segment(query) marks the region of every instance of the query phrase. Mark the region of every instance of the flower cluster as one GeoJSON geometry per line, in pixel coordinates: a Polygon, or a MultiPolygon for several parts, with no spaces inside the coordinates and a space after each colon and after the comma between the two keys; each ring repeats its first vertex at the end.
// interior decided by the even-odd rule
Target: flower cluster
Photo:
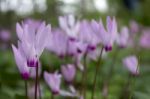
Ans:
{"type": "Polygon", "coordinates": [[[52,26],[48,25],[46,27],[45,22],[43,22],[38,26],[33,28],[34,25],[32,25],[27,22],[23,22],[22,24],[17,23],[16,26],[16,30],[18,38],[19,38],[18,43],[18,48],[13,45],[12,46],[15,58],[15,60],[20,71],[23,78],[24,79],[28,79],[30,74],[30,67],[35,67],[39,66],[39,59],[42,53],[45,48],[47,40],[48,40],[48,36],[49,36],[51,31],[51,27],[52,26]]]}
{"type": "MultiPolygon", "coordinates": [[[[45,81],[51,90],[52,94],[72,97],[85,98],[82,93],[80,93],[74,88],[73,83],[76,73],[78,69],[82,72],[86,72],[86,63],[82,63],[82,59],[86,60],[86,58],[92,59],[97,61],[101,60],[98,58],[100,54],[104,54],[102,56],[112,50],[115,44],[120,48],[124,48],[128,46],[129,35],[129,31],[127,27],[123,27],[119,33],[117,23],[115,17],[108,16],[106,19],[106,27],[103,23],[101,19],[98,21],[94,20],[90,21],[86,20],[82,20],[80,21],[75,19],[75,18],[72,14],[67,16],[60,16],[58,20],[59,22],[59,28],[51,28],[50,24],[46,25],[46,23],[41,21],[37,22],[30,19],[22,22],[21,24],[17,23],[16,26],[16,31],[18,38],[18,45],[17,47],[13,45],[12,46],[13,51],[16,63],[19,70],[24,80],[28,80],[29,77],[33,78],[37,78],[41,73],[41,69],[39,70],[39,74],[37,76],[34,68],[41,68],[40,63],[40,57],[44,50],[45,49],[56,55],[63,60],[71,60],[71,64],[70,62],[62,64],[60,70],[56,70],[56,72],[52,73],[44,72],[44,77],[45,81]],[[69,85],[69,91],[61,90],[61,78],[64,78],[65,82],[69,85]],[[104,53],[103,51],[104,48],[104,53]]],[[[135,56],[124,58],[123,63],[132,74],[137,74],[140,72],[137,68],[138,64],[135,56]]]]}

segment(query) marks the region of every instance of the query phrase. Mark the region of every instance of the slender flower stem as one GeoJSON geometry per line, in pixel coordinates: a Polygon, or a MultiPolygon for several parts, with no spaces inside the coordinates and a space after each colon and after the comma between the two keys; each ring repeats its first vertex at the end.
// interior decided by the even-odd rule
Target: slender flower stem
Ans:
{"type": "Polygon", "coordinates": [[[28,89],[27,84],[27,80],[24,80],[25,84],[25,93],[26,99],[28,99],[28,89]]]}
{"type": "Polygon", "coordinates": [[[38,83],[39,93],[39,99],[42,99],[41,93],[41,89],[39,81],[38,83]]]}
{"type": "Polygon", "coordinates": [[[91,99],[94,99],[94,97],[96,86],[97,76],[99,69],[100,66],[99,66],[101,62],[101,59],[104,47],[102,47],[99,58],[98,57],[97,67],[96,65],[96,70],[93,83],[93,87],[91,99]]]}
{"type": "Polygon", "coordinates": [[[51,95],[51,99],[54,99],[54,95],[52,93],[51,95]]]}
{"type": "MultiPolygon", "coordinates": [[[[132,90],[134,87],[135,80],[135,76],[133,74],[132,77],[133,81],[131,83],[131,87],[132,87],[129,98],[130,99],[132,98],[133,90],[132,90]]],[[[137,66],[136,72],[138,72],[139,66],[137,66]]]]}
{"type": "Polygon", "coordinates": [[[83,61],[84,69],[82,76],[82,90],[84,99],[86,99],[86,86],[87,72],[87,66],[86,61],[87,53],[85,53],[84,58],[84,63],[83,61]]]}
{"type": "Polygon", "coordinates": [[[36,68],[36,74],[35,87],[35,99],[37,99],[37,93],[38,81],[38,65],[36,68]]]}
{"type": "Polygon", "coordinates": [[[128,98],[129,99],[130,95],[128,94],[130,94],[129,89],[131,82],[132,75],[130,73],[128,76],[127,82],[126,82],[124,87],[123,87],[120,99],[124,99],[128,98]]]}
{"type": "MultiPolygon", "coordinates": [[[[104,86],[105,88],[109,88],[109,83],[113,75],[114,68],[116,64],[118,54],[120,50],[118,51],[116,51],[114,52],[112,62],[113,62],[111,66],[110,67],[106,80],[104,82],[104,86]]],[[[108,91],[105,95],[104,93],[103,99],[108,99],[109,90],[107,89],[108,91]]]]}
{"type": "Polygon", "coordinates": [[[130,90],[129,99],[133,98],[132,97],[133,89],[132,90],[133,86],[134,79],[135,79],[133,75],[131,75],[131,79],[129,80],[131,80],[129,84],[130,88],[130,90]],[[133,79],[133,80],[132,81],[132,79],[133,79]]]}

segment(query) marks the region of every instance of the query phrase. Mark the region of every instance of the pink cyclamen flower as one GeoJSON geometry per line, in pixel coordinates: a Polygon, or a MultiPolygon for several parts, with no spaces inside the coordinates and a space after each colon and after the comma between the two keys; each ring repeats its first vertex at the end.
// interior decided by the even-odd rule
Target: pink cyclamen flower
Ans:
{"type": "Polygon", "coordinates": [[[119,47],[123,48],[127,46],[129,38],[129,32],[127,27],[122,27],[120,35],[119,33],[116,40],[116,44],[117,43],[119,47]]]}
{"type": "Polygon", "coordinates": [[[137,75],[139,74],[138,61],[136,57],[137,56],[129,56],[123,59],[123,61],[124,66],[125,66],[132,74],[137,75]]]}
{"type": "Polygon", "coordinates": [[[1,40],[5,41],[5,42],[10,40],[11,36],[10,31],[6,30],[1,30],[0,32],[0,36],[1,40]]]}
{"type": "Polygon", "coordinates": [[[109,16],[107,18],[106,29],[105,29],[101,20],[100,21],[98,24],[97,22],[93,20],[91,24],[92,24],[93,31],[96,32],[100,39],[102,43],[103,44],[106,51],[111,51],[112,49],[113,44],[116,39],[117,35],[117,27],[116,18],[115,20],[114,16],[112,20],[109,16]]]}
{"type": "Polygon", "coordinates": [[[137,22],[133,20],[131,21],[130,22],[130,29],[131,33],[137,33],[139,30],[139,26],[137,22]]]}
{"type": "Polygon", "coordinates": [[[73,56],[77,54],[78,53],[78,49],[80,49],[80,51],[82,50],[83,52],[83,49],[84,45],[80,42],[68,40],[69,39],[68,35],[65,34],[64,31],[60,30],[62,29],[57,28],[55,29],[53,29],[51,35],[48,40],[46,48],[50,51],[54,53],[62,58],[67,55],[73,56]]]}
{"type": "Polygon", "coordinates": [[[31,25],[29,24],[25,24],[27,23],[22,24],[22,27],[18,22],[16,25],[16,29],[17,35],[19,39],[21,48],[22,48],[22,53],[23,51],[25,58],[26,56],[28,66],[33,67],[34,67],[38,66],[38,62],[39,58],[41,55],[45,47],[49,36],[51,32],[51,26],[49,25],[46,26],[44,21],[38,28],[33,30],[31,25]]]}
{"type": "Polygon", "coordinates": [[[79,31],[79,25],[80,27],[79,21],[76,21],[74,16],[70,14],[71,15],[65,16],[60,16],[59,19],[59,24],[61,28],[62,29],[63,29],[65,33],[69,36],[71,40],[77,39],[79,31]]]}
{"type": "Polygon", "coordinates": [[[56,95],[57,94],[59,94],[60,90],[61,79],[61,75],[57,73],[52,73],[54,74],[50,73],[44,72],[44,78],[46,82],[50,88],[52,92],[52,93],[56,95]]]}
{"type": "Polygon", "coordinates": [[[31,19],[33,18],[28,18],[24,20],[23,22],[24,24],[28,24],[28,25],[33,27],[31,29],[30,27],[30,31],[34,31],[34,30],[38,29],[42,22],[41,20],[31,19]]]}
{"type": "Polygon", "coordinates": [[[91,23],[85,20],[84,20],[80,23],[80,27],[79,40],[83,42],[83,43],[87,43],[88,47],[87,45],[87,49],[91,51],[95,50],[98,43],[99,43],[99,39],[96,33],[94,32],[93,31],[91,25],[91,23]]]}
{"type": "Polygon", "coordinates": [[[73,42],[69,40],[68,43],[69,43],[68,47],[68,51],[69,55],[76,57],[78,54],[85,53],[87,49],[88,44],[81,41],[73,41],[73,42]]]}
{"type": "Polygon", "coordinates": [[[66,34],[60,29],[54,29],[54,31],[53,29],[50,37],[49,35],[49,37],[46,48],[50,51],[61,57],[64,57],[66,55],[67,45],[68,39],[67,41],[68,38],[66,34]]]}
{"type": "Polygon", "coordinates": [[[17,66],[20,72],[23,79],[26,80],[28,79],[30,74],[29,71],[29,67],[27,65],[25,57],[23,56],[21,50],[20,52],[20,48],[17,49],[13,44],[12,47],[15,59],[17,66]]]}
{"type": "Polygon", "coordinates": [[[141,37],[140,38],[140,42],[139,43],[141,47],[146,48],[150,48],[150,30],[148,29],[149,30],[144,30],[142,33],[141,37]]]}
{"type": "Polygon", "coordinates": [[[61,72],[63,76],[67,83],[72,83],[72,82],[74,78],[76,73],[76,69],[74,65],[72,64],[67,64],[69,65],[64,66],[66,65],[62,65],[61,68],[61,72]]]}

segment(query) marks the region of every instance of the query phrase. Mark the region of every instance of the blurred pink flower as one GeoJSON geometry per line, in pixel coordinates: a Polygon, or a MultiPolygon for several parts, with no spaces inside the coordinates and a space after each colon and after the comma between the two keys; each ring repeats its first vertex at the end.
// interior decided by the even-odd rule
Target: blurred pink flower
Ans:
{"type": "Polygon", "coordinates": [[[130,24],[130,29],[131,33],[135,33],[139,32],[139,26],[137,22],[133,20],[131,22],[130,20],[129,26],[130,24]]]}
{"type": "Polygon", "coordinates": [[[18,50],[13,44],[12,47],[15,59],[17,66],[21,74],[23,79],[26,80],[28,79],[30,74],[29,71],[29,66],[28,68],[27,63],[25,58],[22,54],[22,53],[19,46],[18,50]]]}
{"type": "Polygon", "coordinates": [[[57,28],[55,29],[54,30],[53,28],[52,33],[48,40],[46,48],[50,51],[61,57],[63,57],[67,55],[71,56],[75,56],[75,55],[84,51],[86,46],[86,45],[79,41],[75,40],[74,41],[70,40],[69,39],[68,35],[65,34],[61,29],[57,28]]]}
{"type": "Polygon", "coordinates": [[[31,28],[34,27],[29,25],[31,24],[23,23],[22,26],[18,23],[16,25],[16,29],[17,35],[19,39],[20,43],[19,44],[20,47],[21,45],[22,53],[24,53],[25,58],[26,56],[28,66],[33,67],[34,67],[38,66],[38,62],[39,58],[41,55],[45,47],[48,40],[48,38],[51,32],[51,26],[49,25],[46,26],[45,22],[44,22],[38,27],[40,28],[35,29],[31,28]]]}
{"type": "Polygon", "coordinates": [[[140,74],[139,73],[138,61],[136,56],[129,56],[125,58],[124,57],[123,62],[124,66],[133,74],[136,75],[140,74]]]}
{"type": "Polygon", "coordinates": [[[57,73],[52,73],[54,74],[50,73],[44,72],[44,78],[46,82],[50,88],[52,92],[54,95],[59,94],[60,90],[61,79],[61,75],[57,73]]]}
{"type": "Polygon", "coordinates": [[[74,78],[76,73],[76,69],[74,65],[72,64],[68,64],[66,65],[62,65],[61,68],[61,72],[63,76],[67,83],[72,83],[72,82],[74,78]]]}
{"type": "Polygon", "coordinates": [[[105,29],[101,20],[100,21],[98,24],[97,22],[93,20],[92,23],[93,32],[94,30],[98,35],[101,41],[104,46],[106,51],[111,51],[112,49],[113,44],[116,39],[117,35],[117,27],[116,18],[115,20],[114,16],[112,20],[109,16],[107,18],[106,29],[105,29]]]}
{"type": "Polygon", "coordinates": [[[67,16],[60,16],[59,19],[59,25],[62,30],[68,35],[70,39],[75,40],[73,39],[77,39],[79,31],[79,25],[80,27],[79,21],[75,20],[75,17],[71,14],[67,16]]]}
{"type": "Polygon", "coordinates": [[[87,43],[88,47],[87,45],[87,50],[95,50],[97,46],[99,43],[99,39],[96,33],[94,32],[93,31],[91,25],[91,23],[86,20],[84,20],[80,22],[80,27],[79,40],[83,42],[83,43],[87,43]]]}
{"type": "Polygon", "coordinates": [[[30,30],[30,31],[34,31],[33,32],[39,28],[39,26],[43,23],[41,22],[43,21],[30,18],[28,18],[24,20],[23,23],[23,24],[27,24],[31,27],[30,30]]]}
{"type": "Polygon", "coordinates": [[[67,50],[67,46],[68,38],[66,34],[60,29],[54,29],[54,31],[53,29],[50,37],[49,35],[49,39],[48,39],[46,48],[50,51],[61,57],[64,57],[66,54],[67,50]]]}
{"type": "Polygon", "coordinates": [[[0,33],[0,38],[1,40],[6,42],[10,40],[11,36],[10,31],[6,30],[1,30],[0,33]]]}
{"type": "Polygon", "coordinates": [[[116,40],[116,44],[117,43],[119,47],[123,48],[127,46],[129,38],[129,32],[127,27],[122,27],[120,34],[119,33],[116,40]]]}
{"type": "Polygon", "coordinates": [[[141,37],[140,38],[140,42],[139,43],[141,47],[146,48],[150,48],[150,29],[148,30],[144,30],[142,33],[141,37]]]}

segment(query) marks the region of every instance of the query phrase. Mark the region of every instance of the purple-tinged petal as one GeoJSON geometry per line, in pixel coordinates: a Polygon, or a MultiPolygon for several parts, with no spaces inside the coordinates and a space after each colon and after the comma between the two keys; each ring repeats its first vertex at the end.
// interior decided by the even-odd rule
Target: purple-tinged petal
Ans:
{"type": "Polygon", "coordinates": [[[150,40],[150,29],[146,29],[142,31],[142,35],[141,35],[139,43],[142,48],[146,48],[149,49],[150,47],[150,42],[149,44],[150,40]]]}
{"type": "Polygon", "coordinates": [[[29,77],[29,68],[27,66],[25,58],[22,56],[20,51],[13,45],[12,46],[12,47],[15,59],[17,66],[23,78],[23,79],[27,80],[29,77]]]}
{"type": "Polygon", "coordinates": [[[121,30],[121,31],[120,35],[119,33],[116,39],[116,43],[120,46],[119,47],[123,48],[127,46],[129,37],[129,32],[127,27],[123,27],[121,30]]]}
{"type": "Polygon", "coordinates": [[[20,24],[18,22],[16,25],[16,29],[17,35],[20,41],[21,39],[22,41],[23,34],[23,30],[20,24]]]}
{"type": "Polygon", "coordinates": [[[10,40],[11,36],[10,31],[6,30],[1,30],[0,32],[0,36],[1,40],[5,41],[6,42],[10,40]]]}
{"type": "Polygon", "coordinates": [[[74,65],[73,64],[69,64],[65,66],[63,64],[61,67],[61,71],[63,76],[67,83],[70,83],[68,84],[72,83],[72,82],[74,78],[76,73],[76,69],[74,65]]]}
{"type": "Polygon", "coordinates": [[[139,25],[136,21],[132,20],[133,21],[130,21],[129,25],[130,23],[130,29],[131,33],[137,33],[139,30],[139,25]]]}
{"type": "Polygon", "coordinates": [[[113,24],[111,19],[110,16],[107,16],[107,29],[108,33],[111,33],[113,28],[113,24]]]}
{"type": "Polygon", "coordinates": [[[136,57],[136,56],[129,56],[123,59],[123,63],[125,66],[132,74],[136,75],[140,74],[139,73],[138,61],[136,57]]]}
{"type": "Polygon", "coordinates": [[[59,19],[59,26],[64,30],[68,29],[67,22],[67,21],[66,17],[64,17],[60,16],[59,19]]]}
{"type": "Polygon", "coordinates": [[[36,48],[38,56],[39,57],[42,53],[45,47],[46,47],[46,43],[47,43],[49,38],[51,35],[51,27],[52,26],[48,25],[42,30],[44,31],[42,31],[37,34],[36,43],[36,48]]]}
{"type": "Polygon", "coordinates": [[[53,94],[59,94],[60,90],[61,79],[61,75],[56,73],[52,74],[45,72],[44,73],[44,78],[46,82],[50,88],[53,94]]]}
{"type": "Polygon", "coordinates": [[[69,15],[68,16],[68,24],[71,28],[72,27],[75,25],[75,19],[73,15],[71,14],[69,15]]]}
{"type": "Polygon", "coordinates": [[[99,26],[98,22],[97,22],[94,20],[92,20],[91,23],[92,30],[96,33],[100,32],[99,31],[99,26]]]}

